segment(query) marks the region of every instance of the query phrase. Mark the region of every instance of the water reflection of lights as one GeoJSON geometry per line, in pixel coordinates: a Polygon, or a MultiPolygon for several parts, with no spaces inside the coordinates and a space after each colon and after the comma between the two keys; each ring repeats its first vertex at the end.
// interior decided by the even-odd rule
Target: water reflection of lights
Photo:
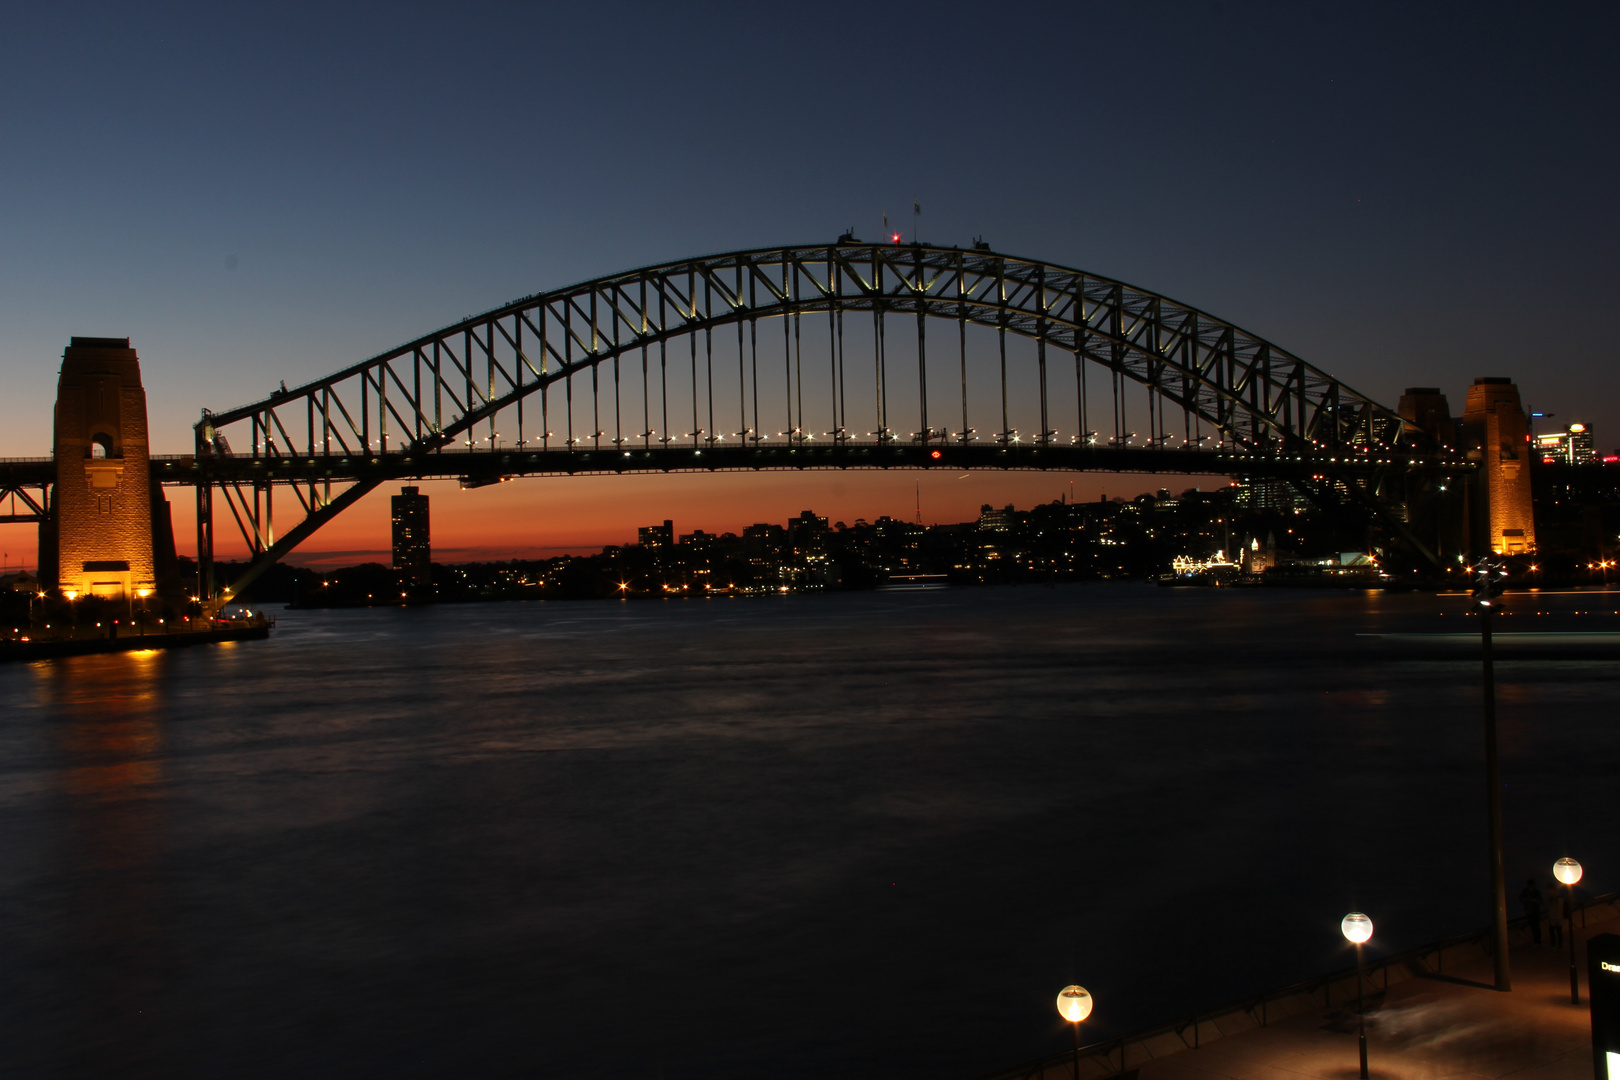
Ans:
{"type": "Polygon", "coordinates": [[[138,797],[159,779],[163,739],[157,723],[157,679],[162,659],[161,651],[148,649],[107,657],[83,658],[89,662],[41,665],[53,679],[52,691],[71,721],[61,732],[64,755],[63,786],[69,794],[109,801],[138,797]]]}
{"type": "Polygon", "coordinates": [[[75,935],[76,962],[84,966],[70,975],[78,1006],[105,1020],[104,1036],[86,1041],[81,1052],[86,1074],[121,1072],[155,1054],[150,1023],[120,1022],[142,1015],[168,963],[163,942],[162,894],[154,888],[154,871],[165,850],[163,690],[168,657],[155,649],[80,658],[36,665],[36,688],[63,722],[54,726],[58,749],[58,785],[66,810],[59,842],[68,861],[67,885],[57,896],[64,928],[75,935]]]}

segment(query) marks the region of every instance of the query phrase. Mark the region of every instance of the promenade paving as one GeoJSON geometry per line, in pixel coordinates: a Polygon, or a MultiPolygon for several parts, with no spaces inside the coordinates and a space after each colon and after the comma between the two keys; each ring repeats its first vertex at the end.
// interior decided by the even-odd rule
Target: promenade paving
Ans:
{"type": "MultiPolygon", "coordinates": [[[[1439,1078],[1513,1078],[1517,1080],[1592,1080],[1591,1038],[1584,965],[1584,940],[1589,933],[1620,932],[1620,917],[1610,916],[1577,929],[1577,954],[1580,960],[1582,1005],[1570,1004],[1567,949],[1518,944],[1512,951],[1512,992],[1500,993],[1492,988],[1493,968],[1488,957],[1447,966],[1445,974],[1424,974],[1393,984],[1368,1001],[1369,1076],[1383,1080],[1439,1078]]],[[[1141,1064],[1138,1080],[1291,1080],[1298,1077],[1349,1080],[1359,1075],[1354,1003],[1347,1007],[1308,1011],[1263,1027],[1231,1035],[1141,1064]]]]}

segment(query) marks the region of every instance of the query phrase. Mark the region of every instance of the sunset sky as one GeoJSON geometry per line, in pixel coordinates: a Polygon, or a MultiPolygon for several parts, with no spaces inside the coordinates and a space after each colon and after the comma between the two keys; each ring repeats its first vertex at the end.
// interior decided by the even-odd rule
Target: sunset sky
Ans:
{"type": "MultiPolygon", "coordinates": [[[[226,408],[311,379],[514,297],[637,266],[715,251],[832,240],[847,227],[873,238],[886,211],[909,231],[912,199],[921,201],[924,239],[961,245],[982,234],[998,249],[1122,279],[1204,309],[1270,339],[1390,406],[1407,385],[1440,385],[1456,407],[1474,376],[1513,376],[1531,407],[1594,425],[1601,449],[1620,445],[1620,368],[1611,327],[1616,298],[1616,16],[1598,6],[1226,4],[995,4],[189,5],[41,5],[11,8],[0,44],[0,185],[9,209],[0,218],[0,457],[48,454],[57,365],[70,335],[129,336],[141,355],[156,452],[187,452],[200,407],[226,408]]],[[[529,479],[472,492],[433,483],[435,552],[445,560],[549,554],[633,540],[635,527],[671,517],[679,529],[731,530],[812,508],[834,520],[915,515],[913,473],[529,479]]],[[[929,473],[920,486],[924,521],[966,520],[983,504],[1098,497],[1221,479],[929,473]]],[[[387,485],[311,540],[292,561],[358,562],[387,552],[387,485]]],[[[33,528],[0,525],[8,563],[33,561],[33,528]]],[[[171,493],[183,551],[194,547],[188,492],[171,493]]]]}

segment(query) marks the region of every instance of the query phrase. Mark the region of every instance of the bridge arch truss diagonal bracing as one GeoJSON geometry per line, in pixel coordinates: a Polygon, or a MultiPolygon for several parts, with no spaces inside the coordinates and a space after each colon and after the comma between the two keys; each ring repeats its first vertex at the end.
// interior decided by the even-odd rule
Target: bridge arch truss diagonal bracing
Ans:
{"type": "Polygon", "coordinates": [[[227,599],[347,506],[390,478],[458,476],[471,485],[520,474],[713,469],[898,467],[1108,469],[1149,472],[1239,473],[1264,460],[1371,462],[1403,441],[1402,418],[1289,352],[1202,311],[1125,283],[1054,264],[974,249],[841,242],[711,255],[640,269],[518,299],[261,402],[204,414],[195,429],[199,561],[211,596],[215,491],[244,537],[253,563],[223,594],[227,599]],[[277,487],[292,493],[293,526],[277,536],[272,505],[277,487]]]}

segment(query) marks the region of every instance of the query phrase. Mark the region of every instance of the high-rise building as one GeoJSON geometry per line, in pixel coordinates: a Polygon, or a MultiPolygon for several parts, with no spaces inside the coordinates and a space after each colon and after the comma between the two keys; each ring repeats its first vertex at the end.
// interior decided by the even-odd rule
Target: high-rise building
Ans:
{"type": "Polygon", "coordinates": [[[1571,423],[1567,430],[1570,447],[1570,458],[1573,463],[1580,464],[1590,463],[1596,460],[1596,454],[1594,448],[1594,436],[1590,426],[1582,423],[1571,423]]]}
{"type": "Polygon", "coordinates": [[[672,520],[666,519],[659,525],[638,528],[638,543],[644,548],[666,548],[673,547],[675,542],[672,520]]]}
{"type": "Polygon", "coordinates": [[[41,571],[53,575],[64,596],[145,597],[156,585],[146,403],[137,354],[126,339],[73,337],[63,355],[56,406],[54,449],[56,476],[52,521],[42,532],[41,571]],[[54,550],[53,566],[47,567],[48,550],[54,550]]]}
{"type": "Polygon", "coordinates": [[[1591,426],[1581,423],[1571,423],[1565,431],[1535,435],[1534,443],[1542,461],[1548,463],[1583,464],[1598,460],[1593,444],[1594,438],[1591,426]]]}
{"type": "Polygon", "coordinates": [[[1517,387],[1507,378],[1477,378],[1467,392],[1464,415],[1457,424],[1459,439],[1471,459],[1481,462],[1475,494],[1482,504],[1473,519],[1481,525],[1474,536],[1476,548],[1502,554],[1528,553],[1535,550],[1535,529],[1532,508],[1528,424],[1517,387]]]}
{"type": "Polygon", "coordinates": [[[431,585],[431,559],[429,499],[413,486],[403,486],[399,495],[391,497],[393,567],[402,586],[421,589],[431,585]]]}
{"type": "Polygon", "coordinates": [[[815,514],[810,510],[804,510],[795,518],[789,521],[787,527],[788,540],[795,553],[801,556],[814,552],[819,552],[824,548],[828,525],[827,518],[815,514]]]}
{"type": "Polygon", "coordinates": [[[1294,486],[1281,479],[1261,477],[1243,477],[1236,481],[1233,496],[1234,505],[1244,509],[1260,511],[1273,511],[1285,513],[1302,513],[1309,509],[1311,504],[1294,486]]]}
{"type": "Polygon", "coordinates": [[[1568,432],[1553,432],[1534,436],[1534,444],[1542,462],[1549,464],[1570,462],[1568,432]]]}
{"type": "Polygon", "coordinates": [[[997,509],[988,504],[983,504],[976,526],[979,531],[1000,532],[1005,532],[1009,530],[1014,511],[1014,507],[1010,504],[1003,509],[997,509]]]}

